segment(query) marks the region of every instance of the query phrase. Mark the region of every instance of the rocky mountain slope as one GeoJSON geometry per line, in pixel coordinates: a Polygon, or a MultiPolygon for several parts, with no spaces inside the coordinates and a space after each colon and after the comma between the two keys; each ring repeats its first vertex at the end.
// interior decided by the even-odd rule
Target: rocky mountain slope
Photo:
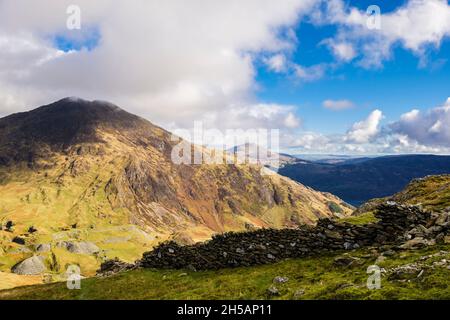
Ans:
{"type": "MultiPolygon", "coordinates": [[[[52,281],[72,263],[80,264],[83,275],[92,275],[104,259],[116,257],[131,262],[140,257],[143,252],[165,239],[174,239],[181,243],[190,243],[207,239],[216,233],[266,227],[293,227],[303,224],[311,224],[321,217],[347,216],[353,209],[338,198],[328,193],[319,192],[276,174],[265,175],[259,165],[176,165],[171,159],[172,147],[180,141],[173,141],[170,133],[109,103],[67,98],[28,112],[16,114],[0,119],[0,245],[0,272],[10,272],[18,263],[34,256],[42,256],[43,276],[47,281],[52,281]]],[[[194,146],[194,152],[204,151],[200,146],[194,146]]]]}

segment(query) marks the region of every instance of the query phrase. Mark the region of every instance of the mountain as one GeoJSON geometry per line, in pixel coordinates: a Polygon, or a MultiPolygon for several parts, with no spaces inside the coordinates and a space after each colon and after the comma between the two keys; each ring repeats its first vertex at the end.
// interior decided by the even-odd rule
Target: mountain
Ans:
{"type": "Polygon", "coordinates": [[[450,156],[424,155],[401,155],[399,156],[386,156],[375,158],[352,159],[337,163],[325,163],[304,161],[288,164],[280,169],[279,173],[318,190],[332,193],[354,205],[358,205],[370,199],[384,197],[395,193],[403,189],[411,179],[432,175],[450,173],[450,156]]]}
{"type": "MultiPolygon", "coordinates": [[[[338,198],[328,193],[319,192],[276,174],[265,174],[265,169],[258,165],[210,164],[206,165],[176,164],[172,161],[172,149],[182,141],[175,141],[170,133],[137,116],[131,114],[110,103],[99,101],[88,101],[76,98],[67,98],[31,111],[16,114],[0,119],[0,250],[0,272],[8,272],[20,262],[24,261],[45,270],[47,281],[57,280],[68,264],[75,263],[80,266],[84,275],[92,275],[104,259],[118,257],[123,260],[132,262],[156,244],[167,239],[188,243],[209,239],[213,234],[264,227],[282,228],[314,223],[320,217],[347,216],[353,209],[338,198]],[[25,260],[35,255],[42,256],[45,262],[25,260]]],[[[211,152],[200,146],[194,146],[194,152],[211,152]]]]}

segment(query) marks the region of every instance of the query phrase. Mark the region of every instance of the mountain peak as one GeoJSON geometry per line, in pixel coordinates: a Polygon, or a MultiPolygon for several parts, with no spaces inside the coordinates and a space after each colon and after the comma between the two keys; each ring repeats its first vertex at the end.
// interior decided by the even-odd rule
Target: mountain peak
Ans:
{"type": "Polygon", "coordinates": [[[39,107],[31,111],[13,114],[0,119],[0,149],[2,156],[15,161],[23,159],[28,151],[36,152],[46,145],[53,149],[61,150],[78,143],[92,143],[101,142],[100,131],[124,135],[132,133],[140,133],[151,132],[155,127],[149,122],[137,116],[127,112],[112,103],[98,100],[90,101],[75,97],[68,97],[53,103],[39,107]]]}

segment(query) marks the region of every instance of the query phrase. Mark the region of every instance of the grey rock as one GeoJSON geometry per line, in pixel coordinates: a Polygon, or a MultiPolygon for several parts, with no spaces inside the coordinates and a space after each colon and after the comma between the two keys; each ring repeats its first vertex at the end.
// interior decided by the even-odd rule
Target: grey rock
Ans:
{"type": "Polygon", "coordinates": [[[91,254],[98,253],[100,250],[94,243],[90,242],[79,242],[63,241],[57,243],[57,246],[60,247],[67,249],[68,251],[72,253],[83,254],[91,254]]]}
{"type": "Polygon", "coordinates": [[[44,263],[45,258],[41,256],[34,256],[27,259],[26,259],[12,267],[11,271],[16,274],[23,275],[38,275],[44,273],[47,269],[44,263]]]}
{"type": "Polygon", "coordinates": [[[349,242],[345,242],[344,245],[343,244],[345,250],[348,250],[352,249],[353,245],[349,242]]]}
{"type": "Polygon", "coordinates": [[[279,289],[274,286],[272,286],[267,289],[267,293],[271,296],[279,296],[280,294],[279,289]]]}
{"type": "Polygon", "coordinates": [[[273,281],[275,283],[285,283],[289,281],[289,278],[280,276],[278,276],[274,278],[273,281]]]}
{"type": "Polygon", "coordinates": [[[355,264],[360,262],[360,259],[356,257],[353,257],[348,255],[344,255],[342,256],[336,257],[333,264],[336,266],[343,267],[349,267],[355,264]]]}
{"type": "Polygon", "coordinates": [[[407,241],[403,244],[399,246],[402,249],[417,249],[425,247],[430,245],[434,245],[435,244],[435,240],[427,240],[420,237],[418,237],[407,241]]]}
{"type": "Polygon", "coordinates": [[[36,244],[35,250],[38,252],[47,252],[51,250],[51,245],[49,244],[38,244],[37,246],[36,244]]]}
{"type": "Polygon", "coordinates": [[[303,296],[305,294],[305,290],[304,289],[300,289],[298,290],[294,293],[294,297],[297,298],[303,296]]]}
{"type": "Polygon", "coordinates": [[[395,251],[391,250],[388,250],[383,252],[382,251],[382,255],[386,257],[394,256],[396,254],[395,251]]]}
{"type": "Polygon", "coordinates": [[[375,265],[377,265],[385,261],[386,259],[386,257],[382,255],[378,256],[378,257],[375,262],[375,265]]]}

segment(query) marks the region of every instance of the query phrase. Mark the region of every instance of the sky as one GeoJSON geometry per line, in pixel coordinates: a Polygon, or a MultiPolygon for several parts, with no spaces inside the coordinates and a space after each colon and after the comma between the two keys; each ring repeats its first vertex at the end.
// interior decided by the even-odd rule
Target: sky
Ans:
{"type": "Polygon", "coordinates": [[[328,0],[231,0],[227,1],[211,0],[70,0],[0,0],[0,116],[27,110],[70,96],[109,101],[171,131],[194,128],[194,122],[201,122],[204,127],[221,130],[266,128],[279,130],[281,150],[289,153],[380,154],[427,153],[450,154],[450,4],[444,0],[328,0]],[[68,28],[68,22],[79,21],[80,29],[68,28]]]}

